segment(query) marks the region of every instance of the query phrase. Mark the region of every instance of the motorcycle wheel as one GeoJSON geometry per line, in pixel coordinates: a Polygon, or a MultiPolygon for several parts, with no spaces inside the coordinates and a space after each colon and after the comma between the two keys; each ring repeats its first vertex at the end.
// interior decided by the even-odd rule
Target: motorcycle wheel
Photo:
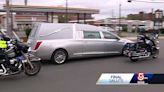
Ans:
{"type": "Polygon", "coordinates": [[[158,58],[159,54],[159,50],[155,51],[157,52],[151,57],[154,59],[158,58]]]}
{"type": "Polygon", "coordinates": [[[28,63],[25,64],[25,69],[24,67],[25,71],[25,74],[29,76],[33,76],[38,74],[41,68],[41,63],[39,62],[33,61],[35,62],[31,62],[34,68],[32,69],[28,63]]]}
{"type": "Polygon", "coordinates": [[[134,62],[138,61],[138,59],[133,59],[131,56],[130,59],[133,63],[134,62]]]}

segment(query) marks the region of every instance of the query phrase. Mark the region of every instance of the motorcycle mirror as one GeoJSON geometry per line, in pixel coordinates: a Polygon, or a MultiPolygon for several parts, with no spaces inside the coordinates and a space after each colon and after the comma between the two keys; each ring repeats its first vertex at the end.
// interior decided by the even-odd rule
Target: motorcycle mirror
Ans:
{"type": "Polygon", "coordinates": [[[10,41],[10,38],[6,37],[4,37],[5,42],[6,41],[10,41]]]}

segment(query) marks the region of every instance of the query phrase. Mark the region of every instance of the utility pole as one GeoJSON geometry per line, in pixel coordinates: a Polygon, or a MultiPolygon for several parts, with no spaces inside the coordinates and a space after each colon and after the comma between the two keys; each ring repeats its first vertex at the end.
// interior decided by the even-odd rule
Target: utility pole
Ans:
{"type": "Polygon", "coordinates": [[[65,22],[68,23],[68,0],[66,0],[65,7],[66,5],[66,9],[65,18],[66,16],[65,22]]]}
{"type": "Polygon", "coordinates": [[[111,14],[112,20],[114,17],[114,10],[112,9],[111,14]]]}
{"type": "Polygon", "coordinates": [[[121,26],[121,1],[119,4],[119,32],[118,34],[120,37],[121,33],[121,28],[120,30],[121,26]]]}
{"type": "Polygon", "coordinates": [[[26,7],[28,4],[28,0],[24,0],[24,3],[26,7]]]}
{"type": "Polygon", "coordinates": [[[6,19],[7,29],[7,33],[11,38],[12,34],[12,31],[11,24],[12,26],[11,22],[11,18],[10,5],[10,0],[6,0],[6,19]]]}
{"type": "Polygon", "coordinates": [[[152,7],[152,13],[151,18],[152,16],[151,20],[153,21],[153,31],[155,27],[155,20],[154,22],[155,16],[154,9],[152,7]]]}

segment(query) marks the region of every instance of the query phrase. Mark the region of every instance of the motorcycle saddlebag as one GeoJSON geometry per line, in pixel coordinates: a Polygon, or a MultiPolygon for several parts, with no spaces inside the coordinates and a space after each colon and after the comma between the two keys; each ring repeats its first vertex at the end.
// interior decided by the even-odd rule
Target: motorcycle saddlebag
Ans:
{"type": "Polygon", "coordinates": [[[5,56],[4,52],[0,49],[0,63],[6,62],[5,61],[5,56]]]}

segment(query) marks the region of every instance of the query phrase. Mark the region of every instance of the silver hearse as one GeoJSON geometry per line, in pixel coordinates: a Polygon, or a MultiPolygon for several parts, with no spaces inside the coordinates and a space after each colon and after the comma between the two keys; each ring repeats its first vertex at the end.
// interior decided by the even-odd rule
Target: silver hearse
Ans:
{"type": "Polygon", "coordinates": [[[132,42],[129,40],[120,38],[120,37],[114,34],[99,27],[94,26],[85,24],[76,24],[50,23],[38,23],[37,25],[36,23],[29,37],[28,42],[29,43],[34,54],[41,58],[43,60],[51,60],[55,63],[60,64],[64,63],[67,59],[81,57],[90,57],[102,55],[109,55],[122,54],[122,52],[124,45],[128,42],[132,42]]]}

